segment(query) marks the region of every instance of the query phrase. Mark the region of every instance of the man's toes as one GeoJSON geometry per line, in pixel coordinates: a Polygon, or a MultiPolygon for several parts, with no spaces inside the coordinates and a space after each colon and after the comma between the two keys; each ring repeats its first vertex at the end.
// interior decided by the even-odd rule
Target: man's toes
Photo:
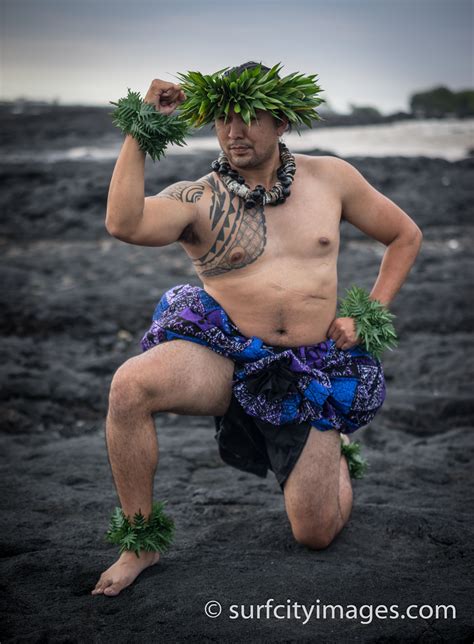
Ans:
{"type": "Polygon", "coordinates": [[[101,578],[92,592],[91,594],[103,594],[104,590],[108,585],[112,584],[112,580],[103,580],[101,578]]]}
{"type": "Polygon", "coordinates": [[[95,587],[91,592],[92,595],[100,594],[103,592],[102,583],[100,582],[98,582],[95,587]]]}
{"type": "Polygon", "coordinates": [[[109,596],[115,596],[119,594],[124,588],[130,585],[131,580],[127,579],[122,579],[121,581],[115,582],[108,586],[104,589],[103,594],[109,596]]]}

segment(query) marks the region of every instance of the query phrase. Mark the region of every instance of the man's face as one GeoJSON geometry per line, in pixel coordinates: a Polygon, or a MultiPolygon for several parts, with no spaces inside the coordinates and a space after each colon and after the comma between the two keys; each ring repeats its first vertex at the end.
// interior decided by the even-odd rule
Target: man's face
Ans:
{"type": "Polygon", "coordinates": [[[251,120],[250,125],[246,125],[241,116],[230,108],[226,124],[223,117],[215,120],[215,129],[221,148],[234,167],[243,169],[257,167],[264,163],[272,157],[279,138],[283,133],[286,127],[286,120],[279,125],[272,115],[267,111],[256,109],[257,119],[251,120]]]}

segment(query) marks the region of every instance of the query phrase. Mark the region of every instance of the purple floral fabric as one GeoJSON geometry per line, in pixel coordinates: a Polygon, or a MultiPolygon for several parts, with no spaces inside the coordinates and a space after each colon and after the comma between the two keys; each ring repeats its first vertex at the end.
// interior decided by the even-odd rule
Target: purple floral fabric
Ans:
{"type": "Polygon", "coordinates": [[[204,345],[235,362],[233,385],[233,394],[248,415],[277,426],[308,421],[319,430],[336,429],[347,434],[370,423],[384,402],[386,391],[382,363],[360,346],[345,350],[338,349],[332,339],[313,345],[287,348],[267,346],[259,337],[245,337],[214,298],[199,286],[180,284],[166,291],[156,306],[151,326],[142,338],[141,347],[145,351],[161,343],[175,339],[184,339],[204,345]]]}

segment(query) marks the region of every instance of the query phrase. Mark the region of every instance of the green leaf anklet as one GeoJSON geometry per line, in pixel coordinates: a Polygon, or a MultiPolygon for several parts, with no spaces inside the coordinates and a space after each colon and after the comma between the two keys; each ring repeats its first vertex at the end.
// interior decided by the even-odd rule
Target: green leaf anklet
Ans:
{"type": "Polygon", "coordinates": [[[347,444],[343,441],[341,436],[341,453],[346,456],[349,468],[349,473],[351,478],[359,479],[363,477],[369,466],[368,462],[360,454],[360,443],[356,442],[352,442],[347,444]]]}
{"type": "Polygon", "coordinates": [[[382,303],[377,300],[370,299],[368,291],[353,285],[351,288],[346,290],[347,294],[346,298],[341,300],[338,317],[351,317],[356,320],[357,334],[366,350],[379,360],[385,349],[393,350],[397,345],[397,336],[392,321],[396,316],[389,311],[382,303]]]}
{"type": "Polygon", "coordinates": [[[159,160],[164,154],[166,147],[171,143],[181,146],[186,145],[184,139],[188,135],[190,128],[179,116],[162,114],[156,110],[154,105],[144,101],[138,92],[132,92],[129,87],[127,97],[119,99],[118,102],[109,102],[113,105],[117,105],[116,109],[112,112],[113,124],[120,128],[124,134],[129,134],[136,139],[142,151],[149,154],[153,161],[159,160]]]}
{"type": "Polygon", "coordinates": [[[134,551],[138,558],[141,550],[164,552],[170,547],[174,536],[174,521],[162,511],[167,501],[153,502],[152,511],[147,521],[140,511],[134,515],[133,525],[120,507],[116,508],[110,520],[110,525],[106,535],[107,541],[121,546],[120,555],[125,551],[134,551]]]}

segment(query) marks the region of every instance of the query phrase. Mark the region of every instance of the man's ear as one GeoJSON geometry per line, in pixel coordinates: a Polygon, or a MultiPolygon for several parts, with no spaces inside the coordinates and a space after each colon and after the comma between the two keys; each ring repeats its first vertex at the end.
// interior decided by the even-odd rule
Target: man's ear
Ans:
{"type": "Polygon", "coordinates": [[[277,129],[278,135],[278,136],[282,136],[286,131],[288,127],[289,123],[289,121],[287,117],[282,117],[283,119],[279,124],[277,129]]]}

